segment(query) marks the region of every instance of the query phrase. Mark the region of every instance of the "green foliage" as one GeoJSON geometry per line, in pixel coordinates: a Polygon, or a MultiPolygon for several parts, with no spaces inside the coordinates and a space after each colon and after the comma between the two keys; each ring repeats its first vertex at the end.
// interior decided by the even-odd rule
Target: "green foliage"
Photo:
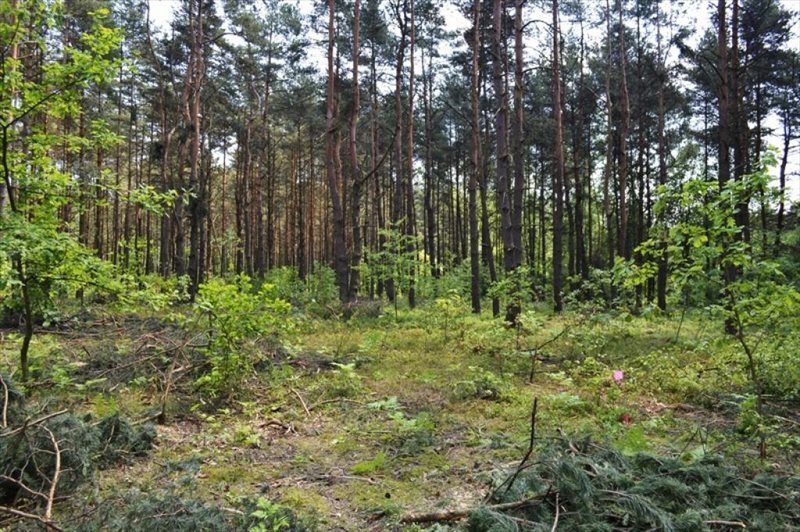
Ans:
{"type": "Polygon", "coordinates": [[[274,294],[279,298],[289,302],[295,307],[313,315],[327,316],[329,308],[337,305],[339,300],[338,291],[335,282],[335,274],[332,268],[323,264],[316,264],[311,272],[307,274],[305,280],[301,279],[296,268],[284,267],[275,268],[267,272],[263,281],[273,286],[274,294]]]}
{"type": "Polygon", "coordinates": [[[469,371],[470,378],[465,380],[460,381],[455,384],[455,392],[457,397],[461,399],[472,399],[499,400],[503,398],[504,394],[507,389],[507,385],[501,377],[488,370],[480,367],[470,366],[469,371]]]}
{"type": "Polygon", "coordinates": [[[215,279],[200,286],[196,301],[188,317],[182,320],[185,328],[207,338],[206,356],[209,368],[197,380],[197,386],[207,394],[213,397],[232,394],[245,376],[250,373],[262,350],[265,342],[274,344],[280,332],[288,331],[292,327],[289,318],[290,304],[274,296],[274,286],[265,283],[256,292],[248,276],[240,275],[231,282],[215,279]]]}
{"type": "Polygon", "coordinates": [[[384,467],[386,462],[387,458],[384,452],[380,451],[372,459],[358,463],[351,467],[351,473],[358,475],[367,475],[372,474],[384,467]]]}
{"type": "Polygon", "coordinates": [[[256,508],[249,516],[257,520],[257,524],[250,526],[249,532],[278,532],[291,529],[293,517],[289,509],[279,504],[272,502],[265,498],[261,497],[256,500],[256,508]]]}
{"type": "Polygon", "coordinates": [[[365,261],[360,266],[363,283],[393,281],[396,289],[400,293],[407,293],[415,282],[417,272],[422,270],[424,266],[417,253],[420,239],[419,235],[409,235],[402,232],[399,228],[399,221],[396,227],[379,230],[379,234],[386,239],[382,250],[367,253],[365,261]]]}
{"type": "Polygon", "coordinates": [[[445,343],[449,340],[448,335],[450,328],[460,324],[458,318],[464,311],[464,304],[461,295],[455,290],[449,290],[447,297],[440,297],[435,300],[436,318],[437,325],[443,330],[444,339],[445,343]]]}

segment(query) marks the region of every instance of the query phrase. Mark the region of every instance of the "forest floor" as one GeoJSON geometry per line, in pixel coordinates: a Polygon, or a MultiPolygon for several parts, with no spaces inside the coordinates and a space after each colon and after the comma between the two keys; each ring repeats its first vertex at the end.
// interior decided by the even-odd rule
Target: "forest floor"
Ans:
{"type": "MultiPolygon", "coordinates": [[[[429,308],[341,320],[301,317],[279,347],[265,345],[268,363],[259,364],[238,390],[235,400],[203,400],[195,393],[190,379],[181,379],[182,365],[163,366],[152,346],[181,343],[175,327],[153,317],[99,313],[87,317],[81,325],[38,333],[33,347],[33,372],[47,375],[30,394],[99,416],[118,410],[136,420],[152,417],[166,397],[166,420],[157,426],[157,446],[149,456],[102,472],[56,512],[65,521],[103,498],[135,488],[143,492],[172,484],[176,492],[234,509],[242,498],[263,496],[287,506],[323,530],[402,529],[398,519],[410,512],[469,508],[478,505],[495,481],[517,465],[530,443],[532,401],[537,400],[535,434],[537,443],[564,436],[591,437],[629,454],[644,451],[676,457],[695,457],[714,452],[735,458],[741,467],[762,468],[756,439],[743,427],[740,406],[747,383],[743,357],[733,342],[720,333],[719,321],[699,312],[670,318],[604,314],[552,316],[543,310],[528,312],[522,330],[508,329],[501,320],[429,308]]],[[[767,459],[772,469],[798,475],[797,411],[787,407],[780,417],[787,425],[768,440],[767,459]]],[[[6,331],[7,341],[0,344],[0,361],[14,365],[18,341],[6,331]]]]}

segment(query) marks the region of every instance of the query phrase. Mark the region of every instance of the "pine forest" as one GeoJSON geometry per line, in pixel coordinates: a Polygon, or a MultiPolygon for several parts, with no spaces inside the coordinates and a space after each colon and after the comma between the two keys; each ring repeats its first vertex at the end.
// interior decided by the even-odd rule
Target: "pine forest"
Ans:
{"type": "Polygon", "coordinates": [[[0,530],[41,531],[621,531],[800,531],[800,0],[0,0],[0,530]]]}

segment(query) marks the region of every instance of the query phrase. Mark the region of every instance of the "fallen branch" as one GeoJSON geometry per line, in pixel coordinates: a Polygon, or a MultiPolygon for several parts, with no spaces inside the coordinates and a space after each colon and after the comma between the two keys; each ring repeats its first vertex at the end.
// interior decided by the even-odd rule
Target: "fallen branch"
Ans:
{"type": "Polygon", "coordinates": [[[298,391],[293,388],[290,388],[291,392],[298,398],[307,416],[310,416],[311,414],[310,410],[307,405],[303,398],[299,393],[298,391]]]}
{"type": "MultiPolygon", "coordinates": [[[[468,517],[476,508],[469,508],[471,509],[442,511],[427,513],[414,513],[406,515],[400,519],[400,523],[406,524],[411,523],[427,523],[457,521],[468,517]]],[[[532,505],[544,498],[548,494],[531,497],[518,501],[487,506],[484,508],[496,512],[500,512],[517,509],[532,505]]]]}
{"type": "Polygon", "coordinates": [[[29,427],[35,426],[55,417],[68,413],[68,410],[64,409],[41,417],[33,421],[27,420],[25,422],[22,426],[8,432],[0,433],[0,437],[8,437],[24,431],[29,427]]]}
{"type": "Polygon", "coordinates": [[[504,481],[483,500],[488,502],[505,484],[506,488],[504,493],[508,493],[521,471],[525,469],[527,463],[533,451],[535,442],[535,436],[536,420],[538,405],[538,397],[535,397],[533,403],[531,415],[530,433],[529,446],[523,458],[514,473],[504,481]]]}
{"type": "Polygon", "coordinates": [[[53,476],[50,483],[50,489],[48,494],[44,518],[49,524],[52,520],[53,505],[56,497],[57,487],[61,473],[61,451],[57,440],[51,430],[43,426],[43,430],[47,432],[53,445],[54,459],[55,460],[53,476]]]}
{"type": "Polygon", "coordinates": [[[0,373],[0,383],[2,384],[4,393],[4,399],[2,413],[2,424],[0,428],[7,428],[8,424],[7,420],[7,416],[9,400],[9,391],[8,386],[0,373]]]}
{"type": "Polygon", "coordinates": [[[9,507],[4,506],[0,506],[0,513],[4,513],[18,517],[40,522],[49,530],[57,532],[62,532],[62,529],[57,526],[50,521],[39,515],[26,512],[9,507]]]}
{"type": "Polygon", "coordinates": [[[703,523],[710,525],[716,525],[732,527],[743,528],[747,528],[745,523],[741,522],[734,521],[718,520],[707,520],[703,523]]]}

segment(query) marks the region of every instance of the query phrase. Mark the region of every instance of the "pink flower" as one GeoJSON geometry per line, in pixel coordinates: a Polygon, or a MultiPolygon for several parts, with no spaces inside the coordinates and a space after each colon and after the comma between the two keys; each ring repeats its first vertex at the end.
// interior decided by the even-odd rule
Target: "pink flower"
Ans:
{"type": "Polygon", "coordinates": [[[620,383],[623,381],[624,377],[624,372],[620,370],[615,370],[612,375],[613,381],[616,383],[620,383]]]}

